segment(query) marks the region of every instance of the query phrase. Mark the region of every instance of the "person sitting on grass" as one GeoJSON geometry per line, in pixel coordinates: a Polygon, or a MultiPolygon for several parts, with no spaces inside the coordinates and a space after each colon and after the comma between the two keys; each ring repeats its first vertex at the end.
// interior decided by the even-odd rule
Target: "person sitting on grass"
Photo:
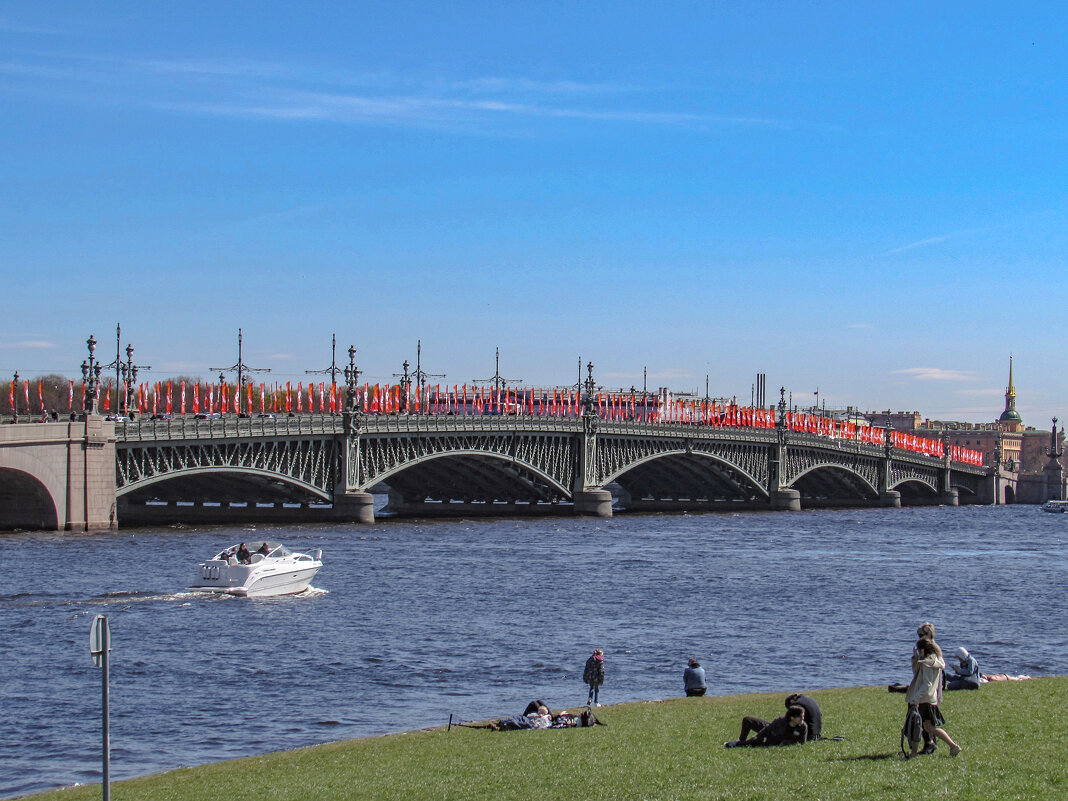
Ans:
{"type": "Polygon", "coordinates": [[[946,678],[945,689],[949,690],[968,689],[979,689],[980,681],[980,670],[976,660],[964,647],[958,647],[955,652],[959,662],[959,666],[952,666],[956,675],[946,678]]]}
{"type": "Polygon", "coordinates": [[[808,740],[808,728],[803,707],[794,705],[788,708],[785,715],[768,722],[758,718],[748,716],[743,718],[740,739],[724,743],[725,747],[754,747],[802,744],[808,740]],[[747,739],[749,732],[757,732],[753,738],[747,739]]]}
{"type": "Polygon", "coordinates": [[[785,698],[785,705],[787,709],[792,706],[801,706],[805,712],[805,722],[808,727],[808,741],[814,741],[822,738],[822,715],[820,707],[816,701],[800,693],[794,693],[785,698]]]}

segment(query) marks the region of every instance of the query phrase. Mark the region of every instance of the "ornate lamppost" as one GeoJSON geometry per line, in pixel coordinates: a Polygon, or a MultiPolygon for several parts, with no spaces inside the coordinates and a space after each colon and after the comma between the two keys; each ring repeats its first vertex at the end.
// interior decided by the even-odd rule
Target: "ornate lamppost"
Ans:
{"type": "Polygon", "coordinates": [[[412,382],[412,374],[409,372],[410,364],[406,358],[402,365],[403,370],[403,374],[393,374],[393,376],[401,379],[400,383],[403,399],[403,404],[402,413],[409,414],[410,394],[410,389],[412,382]]]}
{"type": "Polygon", "coordinates": [[[1002,446],[1001,435],[999,431],[993,452],[994,482],[994,505],[999,505],[1000,501],[1000,473],[1002,461],[1002,446]]]}
{"type": "Polygon", "coordinates": [[[120,370],[124,387],[123,413],[128,415],[129,409],[130,396],[134,386],[136,386],[138,369],[151,369],[151,366],[135,365],[132,360],[132,356],[134,349],[132,345],[128,344],[125,350],[127,355],[127,362],[120,362],[120,370]]]}
{"type": "Polygon", "coordinates": [[[95,412],[97,394],[100,383],[100,376],[103,368],[99,361],[95,359],[95,351],[97,342],[92,334],[87,341],[89,355],[88,360],[83,360],[81,367],[85,389],[85,396],[83,408],[84,416],[88,417],[95,412]]]}
{"type": "Polygon", "coordinates": [[[596,389],[596,383],[593,376],[593,372],[594,366],[591,360],[587,365],[587,369],[588,375],[584,382],[585,396],[583,403],[583,413],[585,417],[592,417],[596,414],[593,396],[596,389]]]}
{"type": "Polygon", "coordinates": [[[357,401],[358,385],[359,376],[361,372],[356,365],[355,360],[356,348],[351,344],[348,350],[349,358],[349,365],[345,367],[344,372],[346,384],[346,414],[350,420],[350,427],[358,428],[362,417],[362,411],[357,401]]]}
{"type": "Polygon", "coordinates": [[[18,387],[20,375],[16,369],[13,378],[12,407],[13,415],[13,423],[18,423],[18,387]]]}

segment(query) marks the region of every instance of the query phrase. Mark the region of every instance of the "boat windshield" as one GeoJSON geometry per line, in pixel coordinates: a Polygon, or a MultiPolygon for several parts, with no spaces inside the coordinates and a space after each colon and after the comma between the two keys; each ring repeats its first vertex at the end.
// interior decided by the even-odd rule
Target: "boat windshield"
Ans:
{"type": "Polygon", "coordinates": [[[283,545],[280,544],[270,552],[269,557],[274,558],[279,558],[289,556],[292,552],[283,545]]]}

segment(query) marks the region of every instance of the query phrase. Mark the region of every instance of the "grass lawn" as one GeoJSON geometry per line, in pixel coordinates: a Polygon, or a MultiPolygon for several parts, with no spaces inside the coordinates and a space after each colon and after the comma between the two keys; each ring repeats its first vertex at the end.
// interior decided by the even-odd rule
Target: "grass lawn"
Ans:
{"type": "MultiPolygon", "coordinates": [[[[790,748],[723,749],[723,742],[737,737],[742,715],[750,714],[769,719],[782,713],[784,693],[639,702],[596,710],[608,725],[587,729],[505,732],[453,727],[348,741],[189,768],[112,784],[113,801],[270,801],[320,799],[401,799],[405,801],[479,799],[527,801],[615,799],[773,799],[837,801],[920,799],[999,799],[1067,799],[1068,793],[1068,676],[984,685],[980,690],[947,693],[942,707],[950,734],[965,750],[954,759],[942,743],[936,754],[902,762],[898,746],[905,710],[904,695],[888,693],[883,686],[808,692],[823,707],[825,736],[843,735],[842,742],[822,741],[790,748]]],[[[99,784],[32,796],[60,801],[101,798],[99,784]]],[[[516,698],[515,709],[501,713],[519,713],[529,698],[516,698]]]]}

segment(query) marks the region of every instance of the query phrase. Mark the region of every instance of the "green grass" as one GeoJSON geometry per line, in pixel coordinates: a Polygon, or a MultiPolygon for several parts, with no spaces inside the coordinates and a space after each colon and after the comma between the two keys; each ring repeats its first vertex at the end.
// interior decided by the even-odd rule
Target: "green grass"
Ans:
{"type": "MultiPolygon", "coordinates": [[[[587,799],[730,799],[838,800],[959,799],[1057,799],[1068,799],[1068,676],[985,685],[981,690],[947,693],[943,707],[949,732],[965,749],[954,759],[943,744],[935,755],[902,762],[897,745],[905,708],[904,696],[878,687],[812,691],[824,710],[824,735],[846,737],[842,742],[821,741],[798,747],[724,750],[722,743],[737,736],[743,714],[770,718],[782,713],[784,693],[631,703],[597,710],[608,726],[573,730],[502,732],[454,727],[354,740],[189,768],[112,784],[113,801],[203,801],[359,799],[539,801],[587,799]]],[[[36,795],[34,801],[99,799],[102,790],[98,784],[36,795]]],[[[527,699],[516,698],[518,712],[527,699]]]]}

